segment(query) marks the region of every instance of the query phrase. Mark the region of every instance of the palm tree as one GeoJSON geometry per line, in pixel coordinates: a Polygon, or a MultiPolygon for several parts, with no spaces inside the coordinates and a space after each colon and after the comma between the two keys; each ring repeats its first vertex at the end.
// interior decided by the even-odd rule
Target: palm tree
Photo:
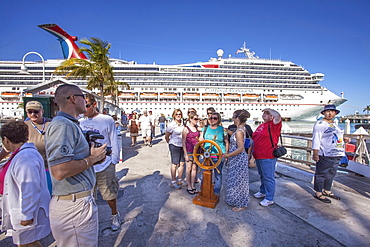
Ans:
{"type": "Polygon", "coordinates": [[[364,112],[366,111],[367,113],[367,115],[369,115],[370,107],[370,105],[367,105],[366,108],[363,109],[363,113],[364,112]]]}
{"type": "Polygon", "coordinates": [[[87,39],[83,39],[79,42],[89,47],[80,48],[80,52],[86,52],[89,60],[76,58],[72,58],[63,62],[60,66],[56,68],[55,73],[60,74],[65,74],[67,79],[68,77],[76,78],[87,79],[87,89],[92,90],[97,88],[101,96],[100,103],[100,108],[104,109],[104,95],[111,92],[112,88],[118,91],[118,85],[124,85],[129,88],[128,84],[124,82],[116,82],[113,73],[113,68],[109,62],[109,50],[111,46],[109,43],[98,38],[90,38],[90,40],[87,39]]]}

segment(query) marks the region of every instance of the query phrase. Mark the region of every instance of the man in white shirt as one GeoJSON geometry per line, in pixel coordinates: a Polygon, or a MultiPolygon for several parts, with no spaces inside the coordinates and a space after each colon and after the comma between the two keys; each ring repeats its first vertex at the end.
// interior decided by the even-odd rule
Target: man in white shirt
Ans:
{"type": "Polygon", "coordinates": [[[147,110],[144,110],[143,113],[142,117],[141,115],[138,121],[139,125],[139,130],[141,130],[143,138],[144,144],[145,145],[150,147],[152,146],[151,141],[152,140],[151,135],[151,128],[152,124],[151,119],[148,115],[148,114],[147,110]]]}
{"type": "Polygon", "coordinates": [[[97,103],[93,95],[89,94],[86,97],[86,110],[85,117],[79,120],[81,129],[84,131],[92,131],[97,132],[105,138],[95,141],[107,145],[107,147],[111,147],[112,151],[110,155],[107,155],[104,161],[99,164],[93,166],[96,174],[96,184],[104,200],[106,200],[112,212],[112,230],[115,231],[119,229],[121,225],[120,215],[117,209],[117,198],[119,186],[116,176],[115,165],[120,161],[118,139],[114,119],[108,115],[100,114],[97,110],[97,103]]]}

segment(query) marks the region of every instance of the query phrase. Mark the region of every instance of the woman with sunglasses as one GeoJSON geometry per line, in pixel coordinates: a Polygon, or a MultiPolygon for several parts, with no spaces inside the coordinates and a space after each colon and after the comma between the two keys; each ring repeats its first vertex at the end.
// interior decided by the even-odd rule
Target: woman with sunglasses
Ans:
{"type": "MultiPolygon", "coordinates": [[[[221,117],[219,113],[215,112],[209,117],[210,125],[205,126],[202,130],[202,136],[201,140],[211,140],[216,142],[220,147],[223,153],[227,153],[229,143],[224,131],[224,127],[220,125],[221,121],[221,117]]],[[[214,169],[215,176],[214,187],[214,193],[219,195],[222,187],[222,170],[224,162],[224,159],[222,159],[217,169],[214,169]]],[[[212,153],[218,153],[218,151],[214,146],[210,151],[213,162],[217,162],[217,156],[212,156],[212,153]]],[[[210,143],[205,143],[204,147],[207,151],[210,146],[210,143]]]]}
{"type": "Polygon", "coordinates": [[[189,123],[184,129],[182,135],[182,143],[184,152],[184,156],[186,163],[186,180],[188,184],[187,192],[192,195],[199,193],[195,188],[194,184],[196,179],[197,171],[197,166],[194,160],[193,154],[194,150],[194,146],[199,142],[200,133],[198,129],[199,118],[197,114],[193,112],[188,114],[188,119],[189,123]]]}
{"type": "MultiPolygon", "coordinates": [[[[51,119],[43,117],[44,112],[43,105],[38,101],[28,101],[25,108],[27,116],[25,122],[28,127],[29,131],[28,142],[30,143],[34,143],[37,149],[43,158],[44,160],[44,164],[46,175],[47,183],[50,194],[52,193],[52,184],[49,170],[46,157],[45,145],[44,136],[46,130],[51,121],[51,119]]],[[[0,154],[0,160],[10,153],[6,153],[3,149],[0,154]]]]}
{"type": "Polygon", "coordinates": [[[183,173],[184,167],[184,162],[185,162],[183,149],[182,134],[184,128],[182,111],[180,109],[176,109],[173,111],[172,118],[173,120],[168,124],[165,136],[165,141],[169,144],[169,148],[171,156],[171,160],[172,164],[170,170],[172,182],[171,181],[171,186],[176,189],[181,189],[181,185],[185,186],[188,184],[182,180],[183,173]],[[178,171],[178,175],[176,179],[176,171],[178,171]],[[178,182],[177,180],[178,177],[178,182]]]}
{"type": "Polygon", "coordinates": [[[12,121],[3,125],[0,130],[0,135],[3,147],[7,152],[12,153],[6,162],[0,169],[0,210],[2,219],[1,230],[6,231],[12,236],[14,244],[21,246],[42,246],[39,240],[49,235],[50,231],[49,214],[49,207],[50,197],[47,185],[44,166],[44,160],[33,143],[27,143],[29,134],[29,128],[23,121],[12,121]]]}
{"type": "Polygon", "coordinates": [[[230,140],[230,144],[229,153],[223,155],[224,158],[228,158],[228,175],[226,193],[226,201],[229,205],[234,206],[231,211],[238,212],[248,208],[247,207],[249,202],[249,182],[248,159],[248,155],[245,150],[244,146],[244,142],[246,135],[245,123],[250,115],[248,111],[244,110],[236,110],[233,114],[233,120],[236,127],[235,132],[231,135],[230,140]]]}

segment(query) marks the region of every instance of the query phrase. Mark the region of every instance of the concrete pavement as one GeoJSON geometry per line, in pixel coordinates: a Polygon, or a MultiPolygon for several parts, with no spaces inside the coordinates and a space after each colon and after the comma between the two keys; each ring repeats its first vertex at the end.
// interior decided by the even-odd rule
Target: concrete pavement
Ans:
{"type": "MultiPolygon", "coordinates": [[[[220,202],[214,210],[192,204],[193,196],[188,194],[185,189],[175,190],[170,187],[170,158],[168,154],[168,148],[163,136],[156,136],[153,147],[142,146],[142,138],[138,137],[139,145],[130,148],[130,137],[123,137],[123,160],[116,167],[120,185],[120,190],[118,198],[118,205],[121,217],[124,221],[120,230],[113,233],[110,229],[110,210],[106,203],[99,196],[97,200],[99,207],[99,225],[100,229],[99,246],[103,247],[118,246],[253,246],[370,246],[370,223],[369,219],[370,207],[369,181],[364,178],[357,177],[352,174],[338,174],[332,191],[343,198],[339,201],[332,200],[332,204],[325,204],[313,198],[313,186],[311,182],[296,179],[279,174],[276,179],[277,184],[276,189],[275,204],[266,208],[259,205],[259,199],[253,198],[253,194],[259,190],[259,177],[256,169],[250,169],[250,203],[248,209],[240,212],[233,212],[225,201],[225,187],[221,192],[220,202]]],[[[51,237],[43,241],[44,246],[54,246],[51,237]]],[[[9,239],[0,240],[0,246],[9,246],[9,239]]],[[[309,171],[305,171],[307,176],[313,176],[309,171]]],[[[228,176],[224,175],[224,185],[228,176]]],[[[282,163],[278,167],[285,167],[282,163]]]]}

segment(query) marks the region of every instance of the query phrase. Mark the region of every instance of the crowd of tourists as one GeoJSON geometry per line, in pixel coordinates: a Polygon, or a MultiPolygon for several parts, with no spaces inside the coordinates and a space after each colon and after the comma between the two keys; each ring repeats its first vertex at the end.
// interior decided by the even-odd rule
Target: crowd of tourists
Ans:
{"type": "MultiPolygon", "coordinates": [[[[251,113],[242,109],[234,111],[231,125],[226,127],[222,126],[221,115],[211,106],[206,111],[207,117],[202,119],[195,108],[189,109],[186,114],[180,109],[175,109],[170,117],[154,116],[152,111],[143,110],[121,115],[121,119],[114,115],[110,116],[99,111],[96,100],[92,94],[85,95],[77,85],[65,84],[56,88],[55,101],[60,109],[53,120],[43,117],[43,105],[37,101],[30,101],[25,106],[27,117],[24,121],[12,121],[3,125],[0,130],[2,145],[0,160],[7,158],[0,168],[0,195],[1,229],[13,237],[13,242],[19,246],[41,246],[39,240],[52,233],[57,246],[98,246],[98,208],[95,201],[97,188],[109,206],[111,213],[111,229],[116,232],[121,226],[122,222],[117,206],[118,183],[115,166],[120,161],[123,127],[127,127],[132,147],[136,146],[140,130],[143,140],[143,146],[152,147],[155,136],[155,127],[159,125],[160,133],[168,144],[171,162],[170,168],[171,186],[175,189],[186,188],[187,193],[194,195],[199,194],[196,184],[202,184],[202,171],[196,163],[196,156],[207,150],[210,154],[210,160],[212,164],[218,163],[213,172],[213,188],[216,195],[221,194],[223,175],[227,181],[225,185],[226,201],[235,213],[249,208],[249,167],[257,167],[261,183],[259,191],[253,195],[260,200],[260,205],[266,207],[274,204],[275,186],[275,170],[277,158],[274,154],[281,134],[282,118],[276,110],[267,108],[262,111],[263,122],[253,131],[246,123],[251,113]],[[205,145],[198,145],[202,140],[205,145]]],[[[331,192],[331,186],[338,167],[340,157],[344,155],[344,143],[343,132],[332,120],[339,112],[334,105],[327,105],[322,112],[324,118],[316,123],[313,132],[313,160],[317,161],[314,186],[315,198],[325,203],[331,202],[328,197],[338,200],[341,199],[331,192]]]]}

